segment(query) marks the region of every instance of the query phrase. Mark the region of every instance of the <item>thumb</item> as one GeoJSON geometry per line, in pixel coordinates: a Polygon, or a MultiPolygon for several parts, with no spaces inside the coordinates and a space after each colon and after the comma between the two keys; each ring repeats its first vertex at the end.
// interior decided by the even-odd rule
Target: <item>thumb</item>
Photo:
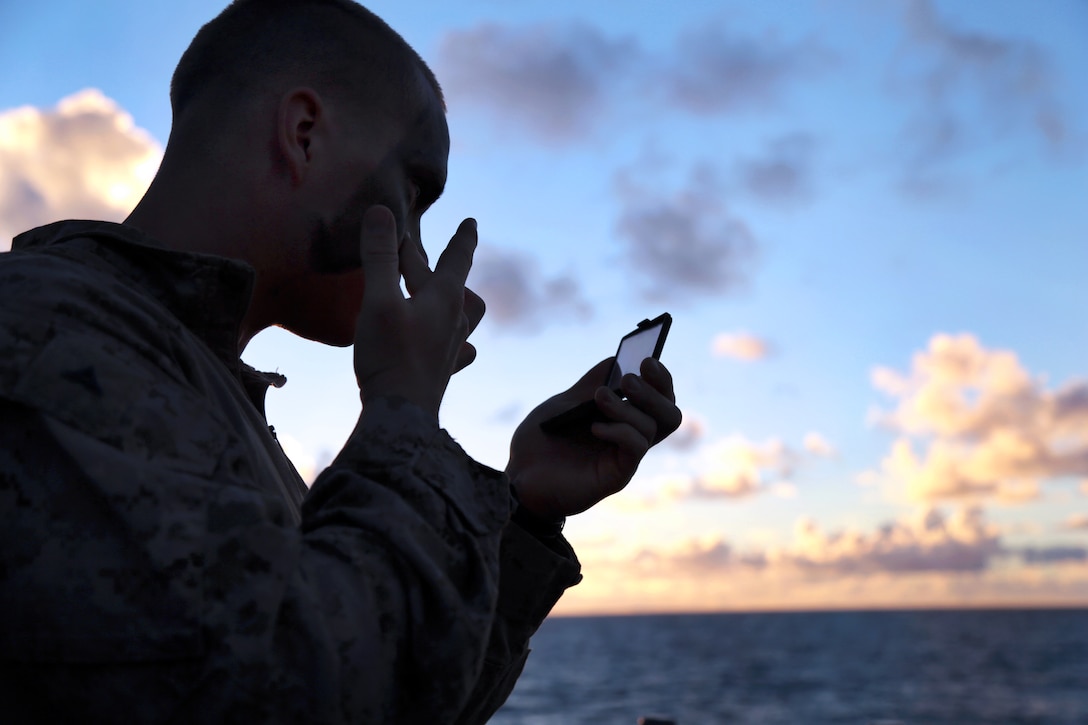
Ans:
{"type": "Polygon", "coordinates": [[[360,254],[365,283],[364,297],[370,300],[390,298],[394,295],[401,299],[398,246],[395,221],[391,212],[386,206],[375,205],[368,208],[363,218],[360,246],[360,254]]]}
{"type": "Polygon", "coordinates": [[[593,398],[594,394],[598,387],[607,383],[607,378],[614,362],[615,357],[609,357],[596,365],[584,374],[567,392],[575,394],[579,398],[587,400],[593,398]]]}

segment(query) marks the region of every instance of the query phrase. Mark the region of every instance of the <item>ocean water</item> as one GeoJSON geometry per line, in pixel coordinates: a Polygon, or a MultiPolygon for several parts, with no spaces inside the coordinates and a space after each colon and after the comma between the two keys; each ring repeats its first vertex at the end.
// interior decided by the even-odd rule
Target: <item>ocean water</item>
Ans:
{"type": "Polygon", "coordinates": [[[491,722],[495,725],[635,725],[641,716],[668,717],[680,725],[738,723],[819,725],[825,723],[968,725],[987,723],[1046,723],[1088,725],[1088,610],[1034,610],[851,612],[678,615],[547,619],[534,639],[532,654],[513,694],[491,722]]]}

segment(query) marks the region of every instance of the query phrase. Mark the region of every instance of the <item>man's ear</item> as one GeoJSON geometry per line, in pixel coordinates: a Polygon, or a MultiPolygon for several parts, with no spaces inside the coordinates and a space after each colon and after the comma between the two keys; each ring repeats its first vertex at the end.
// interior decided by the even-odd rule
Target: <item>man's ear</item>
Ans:
{"type": "Polygon", "coordinates": [[[297,184],[304,179],[312,164],[315,141],[323,121],[324,110],[322,101],[317,92],[309,88],[303,87],[291,90],[282,97],[278,108],[276,142],[280,154],[293,181],[297,184]]]}

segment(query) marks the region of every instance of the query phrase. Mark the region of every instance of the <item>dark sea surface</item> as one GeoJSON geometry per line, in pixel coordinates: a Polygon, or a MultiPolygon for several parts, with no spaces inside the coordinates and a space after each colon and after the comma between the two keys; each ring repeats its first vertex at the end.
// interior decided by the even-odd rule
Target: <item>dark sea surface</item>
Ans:
{"type": "Polygon", "coordinates": [[[1058,610],[910,611],[674,615],[547,619],[533,641],[533,653],[512,696],[491,722],[495,725],[635,725],[641,716],[669,717],[679,725],[728,723],[793,724],[851,723],[965,725],[980,723],[1088,723],[1088,610],[1058,610]]]}

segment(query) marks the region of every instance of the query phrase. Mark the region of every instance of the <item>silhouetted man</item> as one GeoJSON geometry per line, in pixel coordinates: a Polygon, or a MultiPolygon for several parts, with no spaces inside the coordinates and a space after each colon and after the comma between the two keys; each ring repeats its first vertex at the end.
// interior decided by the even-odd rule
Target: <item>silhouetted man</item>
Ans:
{"type": "Polygon", "coordinates": [[[476,355],[466,340],[483,315],[483,302],[464,286],[476,243],[476,223],[465,219],[431,271],[419,240],[420,217],[443,191],[450,141],[440,87],[423,61],[384,23],[350,0],[239,0],[201,30],[177,66],[171,89],[174,122],[160,170],[143,200],[124,223],[65,221],[20,235],[0,265],[0,712],[11,722],[482,722],[504,701],[523,665],[530,636],[563,592],[580,578],[576,556],[559,533],[562,519],[625,487],[648,448],[680,425],[669,373],[651,360],[624,382],[627,402],[599,386],[607,361],[531,414],[515,434],[505,473],[474,463],[437,424],[448,378],[476,355]],[[283,379],[245,366],[239,356],[252,336],[272,324],[334,346],[352,344],[363,407],[358,425],[335,460],[308,491],[274,439],[264,417],[264,392],[283,379]],[[593,395],[604,417],[581,439],[545,437],[537,424],[546,416],[593,395]]]}

